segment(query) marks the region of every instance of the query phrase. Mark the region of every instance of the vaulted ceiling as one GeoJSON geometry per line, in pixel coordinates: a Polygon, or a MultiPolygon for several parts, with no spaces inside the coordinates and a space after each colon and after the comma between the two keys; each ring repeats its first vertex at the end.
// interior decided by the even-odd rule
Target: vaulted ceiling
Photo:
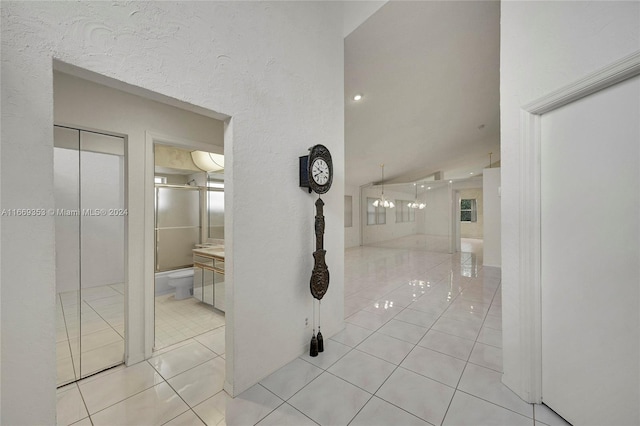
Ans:
{"type": "Polygon", "coordinates": [[[479,175],[489,164],[489,152],[493,152],[492,161],[498,160],[500,151],[499,66],[500,3],[496,1],[392,1],[385,4],[345,38],[345,122],[346,184],[357,186],[380,180],[380,164],[385,163],[385,182],[414,182],[439,171],[446,180],[479,175]],[[363,95],[360,101],[352,100],[355,94],[363,95]]]}

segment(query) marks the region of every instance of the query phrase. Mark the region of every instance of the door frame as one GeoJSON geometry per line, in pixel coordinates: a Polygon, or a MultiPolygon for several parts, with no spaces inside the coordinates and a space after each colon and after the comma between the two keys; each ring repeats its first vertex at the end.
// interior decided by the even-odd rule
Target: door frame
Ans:
{"type": "Polygon", "coordinates": [[[519,314],[519,331],[520,339],[516,356],[521,370],[520,389],[513,389],[528,402],[542,403],[542,329],[541,276],[541,123],[542,115],[621,82],[640,75],[640,51],[637,51],[585,77],[535,100],[521,107],[520,118],[521,135],[520,140],[519,229],[519,259],[520,267],[518,283],[520,297],[518,302],[519,314]]]}
{"type": "Polygon", "coordinates": [[[154,181],[155,173],[155,164],[154,145],[157,144],[173,146],[191,150],[200,150],[220,154],[224,154],[224,148],[219,146],[163,134],[151,131],[145,131],[145,175],[144,184],[145,204],[144,237],[145,244],[144,259],[144,324],[144,359],[149,359],[152,355],[155,342],[155,185],[154,181]]]}

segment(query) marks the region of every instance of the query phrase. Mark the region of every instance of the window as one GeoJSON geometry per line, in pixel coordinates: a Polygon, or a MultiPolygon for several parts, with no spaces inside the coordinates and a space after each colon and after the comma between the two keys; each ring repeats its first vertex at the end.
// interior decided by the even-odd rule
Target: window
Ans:
{"type": "Polygon", "coordinates": [[[352,226],[352,196],[348,195],[344,195],[344,224],[345,228],[353,227],[352,226]]]}
{"type": "Polygon", "coordinates": [[[415,209],[410,208],[411,201],[403,200],[396,200],[396,223],[409,222],[415,222],[415,209]]]}
{"type": "Polygon", "coordinates": [[[464,222],[476,222],[477,218],[476,199],[462,199],[460,203],[461,215],[460,221],[464,222]]]}
{"type": "Polygon", "coordinates": [[[383,207],[376,207],[372,205],[376,199],[374,198],[367,198],[367,225],[378,225],[386,223],[386,209],[383,207]]]}

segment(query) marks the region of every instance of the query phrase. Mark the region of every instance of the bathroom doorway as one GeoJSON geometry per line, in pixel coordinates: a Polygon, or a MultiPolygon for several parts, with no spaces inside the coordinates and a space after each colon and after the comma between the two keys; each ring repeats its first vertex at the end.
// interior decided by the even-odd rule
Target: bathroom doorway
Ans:
{"type": "Polygon", "coordinates": [[[62,126],[54,126],[54,188],[55,208],[46,213],[55,217],[56,265],[56,340],[57,386],[62,386],[124,362],[125,321],[124,312],[126,239],[125,234],[128,213],[125,203],[125,139],[120,136],[62,126]]]}
{"type": "Polygon", "coordinates": [[[154,149],[155,261],[154,308],[154,350],[159,350],[192,338],[206,345],[216,341],[214,352],[223,352],[225,335],[224,246],[224,156],[219,154],[156,143],[154,149]]]}

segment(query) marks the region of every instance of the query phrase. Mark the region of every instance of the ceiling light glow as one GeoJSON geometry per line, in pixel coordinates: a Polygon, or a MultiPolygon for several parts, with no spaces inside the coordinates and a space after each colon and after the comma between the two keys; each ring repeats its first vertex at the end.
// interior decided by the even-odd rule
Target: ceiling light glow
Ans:
{"type": "Polygon", "coordinates": [[[360,94],[356,94],[353,98],[354,101],[360,101],[362,99],[362,95],[360,94]]]}

